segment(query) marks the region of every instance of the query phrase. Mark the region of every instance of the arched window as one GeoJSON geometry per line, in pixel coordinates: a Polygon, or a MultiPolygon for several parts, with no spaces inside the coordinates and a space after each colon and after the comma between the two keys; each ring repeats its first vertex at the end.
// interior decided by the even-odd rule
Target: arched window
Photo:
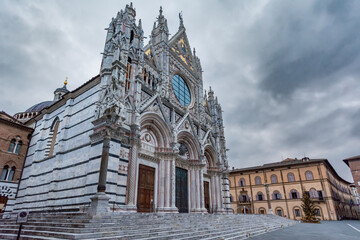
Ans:
{"type": "Polygon", "coordinates": [[[313,173],[310,171],[306,171],[305,176],[306,176],[306,180],[313,180],[313,173]]]}
{"type": "Polygon", "coordinates": [[[19,154],[21,149],[22,143],[22,141],[18,141],[15,148],[15,153],[18,154],[19,154]]]}
{"type": "Polygon", "coordinates": [[[288,182],[294,182],[295,180],[294,174],[290,172],[290,174],[289,172],[287,176],[288,178],[288,182]]]}
{"type": "Polygon", "coordinates": [[[5,165],[2,171],[1,175],[0,180],[6,180],[8,175],[9,166],[7,165],[5,165]]]}
{"type": "Polygon", "coordinates": [[[310,198],[317,198],[318,196],[317,195],[317,191],[313,188],[311,188],[309,192],[310,198]]]}
{"type": "Polygon", "coordinates": [[[240,187],[244,187],[245,185],[245,179],[243,178],[242,177],[239,181],[239,185],[240,187]]]}
{"type": "Polygon", "coordinates": [[[255,184],[257,185],[261,185],[261,179],[258,175],[256,178],[255,176],[255,184]]]}
{"type": "Polygon", "coordinates": [[[301,217],[301,212],[299,207],[294,207],[294,216],[297,217],[301,217]]]}
{"type": "Polygon", "coordinates": [[[16,143],[16,140],[14,139],[13,138],[10,142],[9,148],[8,151],[9,152],[13,153],[16,143]]]}
{"type": "Polygon", "coordinates": [[[59,123],[59,119],[57,119],[59,118],[55,119],[53,123],[50,131],[50,135],[52,135],[50,148],[48,156],[53,156],[55,144],[56,143],[56,139],[58,131],[59,123]]]}
{"type": "Polygon", "coordinates": [[[321,216],[321,210],[319,208],[315,208],[315,216],[321,216]]]}
{"type": "Polygon", "coordinates": [[[230,193],[230,202],[233,202],[233,197],[230,193]]]}
{"type": "Polygon", "coordinates": [[[273,200],[280,200],[281,198],[281,193],[278,191],[274,191],[272,195],[273,200]]]}
{"type": "Polygon", "coordinates": [[[278,183],[277,176],[275,175],[271,175],[271,182],[274,183],[278,183]]]}
{"type": "Polygon", "coordinates": [[[262,192],[258,192],[256,196],[256,200],[260,201],[264,201],[265,200],[264,196],[262,192]]]}
{"type": "Polygon", "coordinates": [[[131,58],[128,58],[127,68],[126,72],[125,87],[125,91],[127,92],[130,88],[130,84],[132,69],[132,62],[131,58]]]}
{"type": "Polygon", "coordinates": [[[290,199],[299,199],[300,197],[299,193],[294,189],[290,191],[289,195],[290,199]]]}
{"type": "Polygon", "coordinates": [[[9,181],[13,181],[14,176],[16,168],[15,166],[13,167],[12,167],[9,173],[7,181],[8,180],[9,181]]]}
{"type": "Polygon", "coordinates": [[[266,209],[262,207],[260,208],[259,209],[259,214],[266,214],[266,209]]]}
{"type": "Polygon", "coordinates": [[[282,208],[278,207],[278,209],[277,207],[275,211],[277,215],[282,217],[283,216],[283,212],[282,208]]]}
{"type": "Polygon", "coordinates": [[[131,30],[130,37],[130,43],[132,43],[134,38],[134,32],[135,31],[131,30]]]}

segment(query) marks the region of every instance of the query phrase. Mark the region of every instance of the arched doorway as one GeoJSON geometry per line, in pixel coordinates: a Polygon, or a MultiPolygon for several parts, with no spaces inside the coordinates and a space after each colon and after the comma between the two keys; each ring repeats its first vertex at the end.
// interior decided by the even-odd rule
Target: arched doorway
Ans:
{"type": "Polygon", "coordinates": [[[169,144],[170,132],[165,122],[158,116],[152,113],[148,113],[142,116],[140,133],[141,145],[141,157],[138,156],[137,191],[137,201],[136,203],[138,212],[152,212],[156,210],[162,209],[169,206],[164,206],[164,199],[166,194],[171,194],[165,189],[169,184],[166,183],[170,180],[165,177],[165,172],[169,171],[170,164],[165,166],[161,163],[155,162],[143,157],[144,155],[150,157],[150,159],[158,158],[157,153],[169,150],[169,144]]]}

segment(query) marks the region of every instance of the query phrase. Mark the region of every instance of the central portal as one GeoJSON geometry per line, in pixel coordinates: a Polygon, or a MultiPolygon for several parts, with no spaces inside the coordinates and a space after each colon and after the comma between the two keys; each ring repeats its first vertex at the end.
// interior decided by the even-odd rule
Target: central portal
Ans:
{"type": "Polygon", "coordinates": [[[154,188],[155,174],[155,170],[154,168],[139,164],[139,174],[138,187],[137,204],[137,208],[138,212],[151,212],[153,211],[154,203],[154,188]]]}
{"type": "Polygon", "coordinates": [[[188,171],[184,169],[176,167],[176,206],[178,209],[179,213],[187,213],[188,211],[188,171]]]}

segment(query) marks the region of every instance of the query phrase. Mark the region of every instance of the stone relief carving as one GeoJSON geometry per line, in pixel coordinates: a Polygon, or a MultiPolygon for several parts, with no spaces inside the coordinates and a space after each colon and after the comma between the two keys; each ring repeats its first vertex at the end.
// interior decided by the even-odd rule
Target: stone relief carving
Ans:
{"type": "Polygon", "coordinates": [[[99,102],[95,111],[95,118],[97,119],[104,116],[105,115],[111,118],[112,122],[114,122],[120,124],[125,120],[125,116],[124,105],[121,100],[122,100],[122,93],[123,87],[120,81],[114,77],[112,77],[110,82],[102,91],[99,102]]]}

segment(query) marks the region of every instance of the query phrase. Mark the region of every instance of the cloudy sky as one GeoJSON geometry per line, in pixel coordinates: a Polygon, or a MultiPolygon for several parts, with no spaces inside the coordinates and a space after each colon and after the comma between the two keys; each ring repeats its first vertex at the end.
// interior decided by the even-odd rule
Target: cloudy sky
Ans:
{"type": "MultiPolygon", "coordinates": [[[[192,48],[196,48],[197,54],[201,58],[205,88],[211,85],[223,106],[230,165],[240,168],[278,161],[290,157],[327,158],[343,178],[352,182],[350,171],[341,159],[360,154],[360,1],[256,1],[252,0],[234,1],[207,0],[201,1],[144,1],[134,1],[138,19],[142,19],[145,36],[149,35],[161,4],[171,32],[174,36],[179,26],[178,12],[182,11],[187,34],[192,48]]],[[[73,90],[92,77],[98,74],[105,37],[105,30],[112,17],[129,2],[122,1],[4,1],[0,1],[0,109],[12,114],[22,111],[39,102],[52,99],[54,89],[62,86],[65,76],[69,77],[68,89],[73,90]]]]}

